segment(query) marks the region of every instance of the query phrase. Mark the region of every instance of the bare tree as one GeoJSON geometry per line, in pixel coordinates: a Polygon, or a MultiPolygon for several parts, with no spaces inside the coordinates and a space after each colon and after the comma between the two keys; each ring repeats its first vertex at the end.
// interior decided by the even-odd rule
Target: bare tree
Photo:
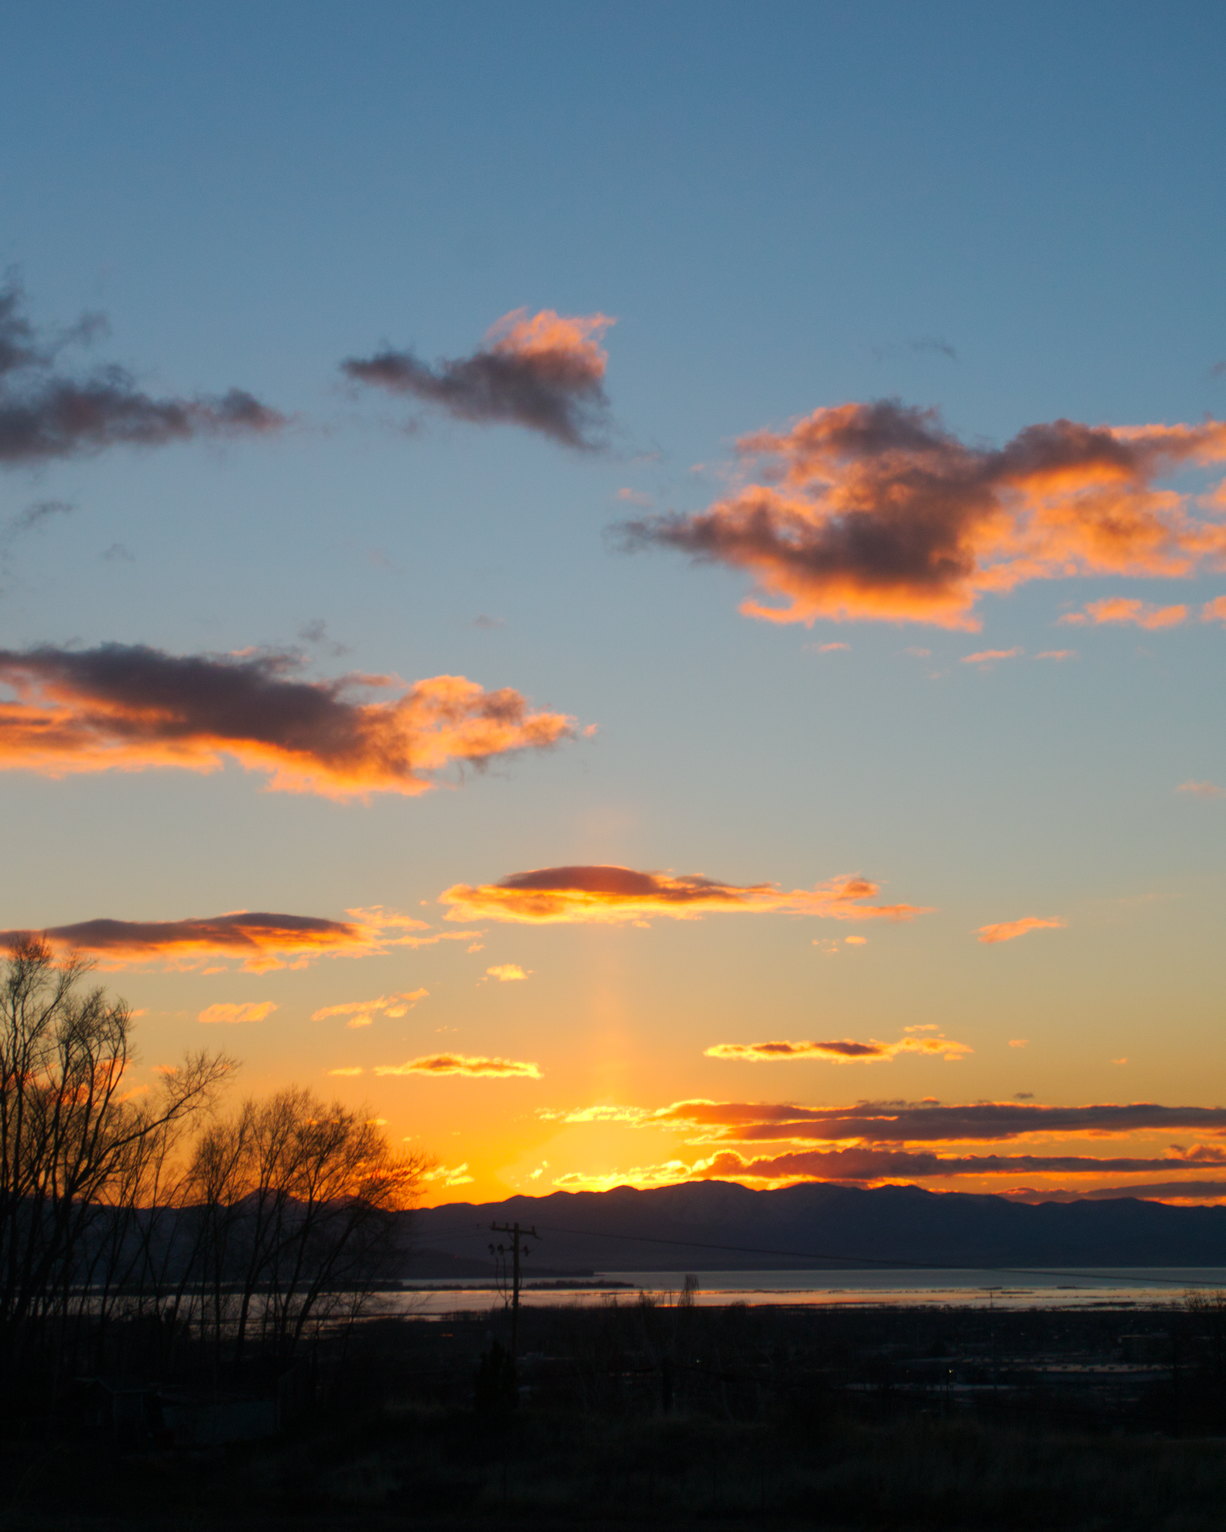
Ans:
{"type": "Polygon", "coordinates": [[[388,1269],[395,1252],[398,1213],[412,1205],[430,1161],[421,1154],[395,1154],[378,1124],[365,1113],[322,1100],[295,1086],[264,1100],[246,1100],[232,1117],[211,1122],[197,1140],[185,1194],[199,1220],[199,1273],[206,1306],[202,1318],[218,1350],[239,1361],[253,1337],[284,1358],[292,1353],[308,1328],[355,1309],[355,1304],[388,1269]]]}
{"type": "Polygon", "coordinates": [[[99,1260],[106,1237],[120,1230],[162,1172],[168,1150],[189,1117],[211,1102],[216,1086],[234,1066],[224,1055],[195,1054],[178,1069],[163,1072],[157,1092],[148,1098],[133,1094],[126,1077],[133,1061],[130,1013],[122,1001],[110,1001],[101,989],[81,989],[89,965],[76,956],[58,963],[46,942],[30,936],[16,946],[0,980],[0,1354],[10,1367],[21,1363],[36,1328],[47,1344],[61,1344],[66,1321],[86,1310],[97,1315],[116,1268],[99,1260]]]}

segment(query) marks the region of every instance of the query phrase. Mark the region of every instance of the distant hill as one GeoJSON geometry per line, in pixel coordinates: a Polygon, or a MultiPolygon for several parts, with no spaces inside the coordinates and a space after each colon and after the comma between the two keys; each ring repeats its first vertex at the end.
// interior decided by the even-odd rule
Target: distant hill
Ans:
{"type": "Polygon", "coordinates": [[[851,1269],[881,1261],[895,1265],[1092,1267],[1103,1266],[1226,1266],[1226,1207],[1178,1207],[1130,1198],[1026,1204],[998,1196],[932,1192],[913,1186],[860,1189],[828,1183],[808,1183],[781,1190],[753,1191],[734,1183],[707,1181],[650,1190],[623,1187],[608,1191],[511,1198],[497,1203],[451,1204],[410,1214],[409,1242],[424,1258],[446,1254],[474,1272],[488,1270],[491,1222],[535,1226],[541,1237],[525,1270],[654,1271],[776,1269],[851,1269]]]}

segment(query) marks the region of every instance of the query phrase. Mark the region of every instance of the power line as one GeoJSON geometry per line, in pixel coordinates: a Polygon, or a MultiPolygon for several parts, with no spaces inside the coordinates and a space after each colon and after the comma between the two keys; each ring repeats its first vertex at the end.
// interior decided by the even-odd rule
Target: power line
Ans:
{"type": "Polygon", "coordinates": [[[508,1247],[500,1243],[489,1247],[491,1255],[495,1255],[501,1260],[508,1254],[512,1257],[511,1356],[514,1363],[518,1358],[518,1325],[522,1282],[521,1257],[529,1253],[529,1248],[524,1243],[525,1238],[541,1239],[535,1227],[524,1228],[516,1221],[512,1224],[491,1223],[490,1231],[511,1235],[511,1243],[508,1247]]]}

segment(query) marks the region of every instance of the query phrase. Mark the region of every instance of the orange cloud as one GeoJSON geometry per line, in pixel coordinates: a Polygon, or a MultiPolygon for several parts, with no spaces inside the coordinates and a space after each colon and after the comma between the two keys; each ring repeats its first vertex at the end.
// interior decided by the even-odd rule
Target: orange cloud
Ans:
{"type": "Polygon", "coordinates": [[[373,1073],[378,1076],[400,1076],[414,1074],[542,1078],[538,1064],[501,1058],[473,1057],[455,1054],[438,1054],[413,1059],[396,1066],[375,1066],[373,1073]]]}
{"type": "Polygon", "coordinates": [[[951,1063],[974,1051],[968,1045],[939,1036],[917,1035],[922,1029],[910,1029],[911,1034],[895,1042],[883,1042],[873,1039],[863,1042],[846,1039],[823,1041],[775,1041],[753,1044],[719,1043],[704,1050],[705,1056],[729,1060],[760,1062],[815,1059],[843,1064],[888,1062],[905,1053],[939,1056],[951,1063]]]}
{"type": "Polygon", "coordinates": [[[440,902],[451,906],[446,919],[463,921],[484,919],[528,923],[647,923],[651,918],[694,919],[717,912],[802,914],[844,920],[875,919],[908,920],[930,910],[912,905],[872,905],[864,902],[878,894],[878,885],[860,877],[838,877],[812,889],[786,891],[773,884],[731,885],[701,876],[637,871],[617,865],[581,865],[541,869],[512,875],[495,884],[476,886],[457,884],[440,894],[440,902]]]}
{"type": "Polygon", "coordinates": [[[437,786],[436,775],[448,767],[479,766],[508,753],[547,748],[575,735],[574,720],[566,715],[531,711],[523,696],[509,688],[489,692],[462,676],[438,676],[414,683],[392,701],[358,701],[354,693],[396,685],[389,677],[351,674],[332,681],[306,681],[292,677],[302,661],[286,655],[175,656],[144,646],[110,644],[79,651],[44,647],[21,652],[0,650],[0,681],[17,695],[0,703],[0,769],[29,770],[52,778],[74,773],[175,767],[200,772],[218,770],[227,758],[270,776],[269,788],[343,798],[383,791],[415,796],[437,786]]]}
{"type": "Polygon", "coordinates": [[[1200,617],[1202,621],[1219,621],[1226,622],[1226,596],[1219,596],[1205,603],[1201,610],[1200,617]]]}
{"type": "Polygon", "coordinates": [[[986,925],[976,929],[979,943],[992,944],[1010,941],[1022,936],[1033,930],[1065,928],[1067,922],[1057,917],[1046,918],[1029,916],[1012,921],[986,925]]]}
{"type": "Polygon", "coordinates": [[[355,1077],[360,1076],[366,1071],[360,1066],[354,1066],[350,1067],[341,1067],[330,1069],[326,1072],[329,1076],[338,1077],[355,1077]]]}
{"type": "Polygon", "coordinates": [[[1112,624],[1130,624],[1149,630],[1161,629],[1181,624],[1189,618],[1189,608],[1182,604],[1158,607],[1138,599],[1117,596],[1104,598],[1087,604],[1082,611],[1067,613],[1058,620],[1061,625],[1112,624]]]}
{"type": "Polygon", "coordinates": [[[1040,660],[1063,661],[1076,657],[1077,651],[1068,649],[1042,651],[1036,654],[1033,659],[1040,660]]]}
{"type": "Polygon", "coordinates": [[[574,1124],[622,1122],[639,1123],[651,1115],[647,1108],[629,1107],[612,1104],[601,1104],[582,1108],[564,1110],[541,1108],[535,1114],[543,1120],[574,1124]]]}
{"type": "Polygon", "coordinates": [[[197,1020],[202,1023],[211,1024],[228,1024],[261,1022],[279,1007],[273,1002],[249,1002],[247,1003],[219,1003],[211,1005],[198,1013],[197,1020]]]}
{"type": "Polygon", "coordinates": [[[504,316],[487,332],[484,345],[466,357],[442,360],[430,367],[410,351],[387,350],[368,358],[345,360],[341,369],[353,380],[416,398],[470,423],[509,423],[542,433],[568,446],[589,449],[597,446],[608,408],[603,383],[608,358],[600,338],[615,321],[605,315],[563,316],[547,309],[530,316],[522,307],[504,316]]]}
{"type": "Polygon", "coordinates": [[[637,1166],[612,1172],[592,1173],[577,1171],[563,1173],[553,1178],[551,1184],[560,1191],[573,1192],[603,1192],[630,1185],[639,1190],[677,1184],[692,1178],[693,1167],[679,1160],[648,1166],[637,1166]]]}
{"type": "Polygon", "coordinates": [[[60,952],[79,950],[90,954],[102,971],[144,968],[217,971],[233,960],[245,971],[254,972],[306,967],[318,957],[382,955],[394,946],[418,946],[447,938],[443,932],[420,938],[415,932],[428,929],[423,922],[377,908],[348,910],[349,921],[295,915],[237,911],[211,917],[142,922],[101,918],[35,932],[16,930],[0,931],[0,946],[11,948],[30,935],[41,935],[60,952]]]}
{"type": "Polygon", "coordinates": [[[361,1028],[372,1024],[377,1015],[391,1019],[401,1019],[421,1000],[428,997],[429,991],[423,987],[410,992],[398,992],[367,1001],[346,1002],[320,1008],[312,1013],[311,1020],[316,1021],[342,1016],[348,1017],[347,1027],[351,1029],[361,1028]]]}
{"type": "Polygon", "coordinates": [[[519,964],[510,963],[488,967],[484,974],[501,983],[523,981],[527,979],[531,971],[523,969],[519,964]]]}
{"type": "Polygon", "coordinates": [[[469,1172],[469,1167],[466,1161],[455,1167],[435,1166],[421,1173],[421,1180],[426,1183],[446,1187],[450,1187],[472,1183],[475,1179],[469,1172]]]}
{"type": "Polygon", "coordinates": [[[763,431],[743,438],[737,448],[747,469],[761,464],[761,478],[697,513],[649,516],[622,525],[628,546],[660,545],[747,571],[773,607],[749,598],[740,609],[749,616],[776,622],[866,619],[924,622],[950,628],[979,629],[978,603],[983,595],[1008,591],[1028,581],[1094,575],[1179,577],[1226,561],[1226,525],[1193,515],[1189,495],[1155,487],[1158,476],[1182,466],[1226,461],[1226,423],[1209,420],[1197,425],[1091,426],[1063,420],[1027,427],[1000,449],[969,447],[943,428],[938,413],[887,400],[820,408],[784,432],[763,431]]]}

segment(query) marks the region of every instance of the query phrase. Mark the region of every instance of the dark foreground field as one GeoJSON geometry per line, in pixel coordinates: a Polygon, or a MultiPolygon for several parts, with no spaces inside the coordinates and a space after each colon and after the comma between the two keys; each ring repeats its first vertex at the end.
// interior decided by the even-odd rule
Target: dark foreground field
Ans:
{"type": "MultiPolygon", "coordinates": [[[[1226,1523],[1226,1382],[1217,1307],[1083,1313],[653,1308],[623,1303],[616,1308],[525,1312],[517,1376],[507,1368],[504,1317],[379,1323],[321,1346],[281,1431],[268,1439],[176,1446],[164,1425],[114,1415],[115,1380],[79,1379],[50,1413],[15,1412],[11,1398],[0,1466],[0,1527],[6,1532],[124,1532],[389,1529],[690,1527],[811,1529],[829,1532],[1020,1529],[1048,1532],[1219,1532],[1226,1523]]],[[[243,1399],[234,1381],[213,1400],[243,1399]]]]}

